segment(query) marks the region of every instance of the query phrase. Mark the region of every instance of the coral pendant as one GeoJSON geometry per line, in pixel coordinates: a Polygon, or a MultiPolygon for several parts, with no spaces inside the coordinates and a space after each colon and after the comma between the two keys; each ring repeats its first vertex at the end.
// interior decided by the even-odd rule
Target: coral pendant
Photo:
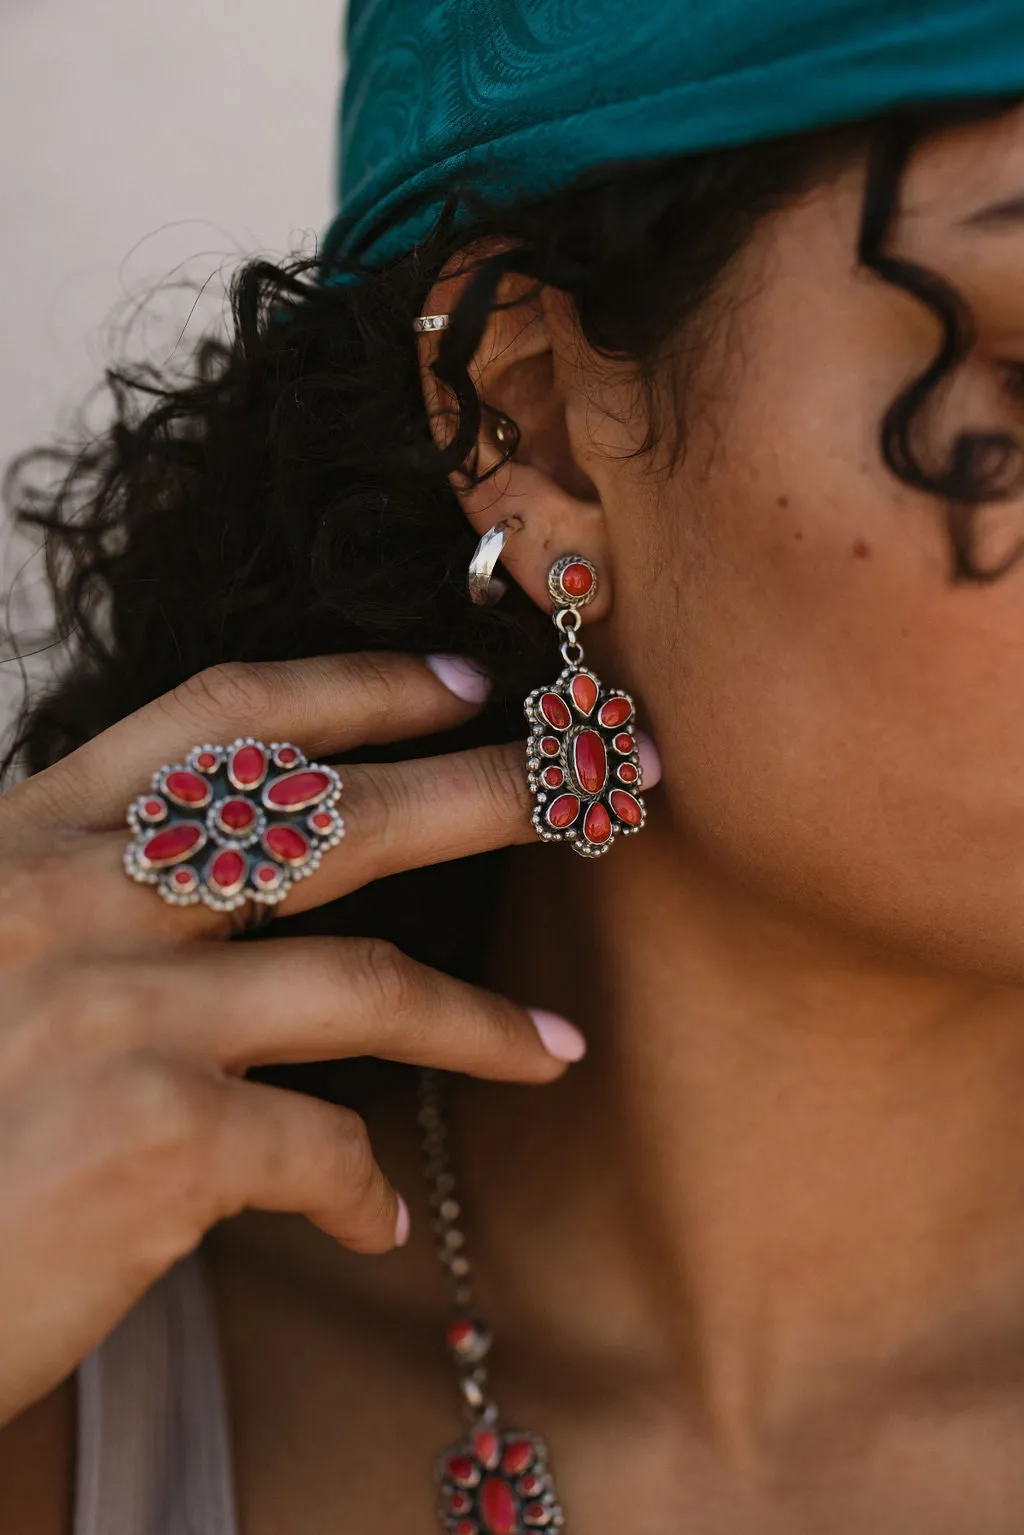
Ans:
{"type": "Polygon", "coordinates": [[[527,1433],[503,1433],[492,1423],[484,1421],[465,1442],[451,1448],[439,1459],[437,1473],[441,1496],[441,1523],[447,1535],[529,1535],[529,1531],[560,1530],[565,1520],[555,1494],[547,1464],[547,1450],[542,1440],[527,1433]]]}

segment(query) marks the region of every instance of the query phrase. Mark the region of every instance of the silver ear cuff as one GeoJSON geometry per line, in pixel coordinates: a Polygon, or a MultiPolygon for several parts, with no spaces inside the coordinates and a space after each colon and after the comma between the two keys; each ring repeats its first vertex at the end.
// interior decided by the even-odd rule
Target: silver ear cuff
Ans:
{"type": "Polygon", "coordinates": [[[443,330],[447,328],[451,318],[449,314],[421,316],[414,319],[413,330],[418,333],[429,333],[443,330]]]}

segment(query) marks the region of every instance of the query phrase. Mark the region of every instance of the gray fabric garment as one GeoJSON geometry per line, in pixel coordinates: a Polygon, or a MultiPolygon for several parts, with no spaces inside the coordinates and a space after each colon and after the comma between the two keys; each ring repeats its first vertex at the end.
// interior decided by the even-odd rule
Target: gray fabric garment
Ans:
{"type": "Polygon", "coordinates": [[[176,1266],[141,1300],[116,1329],[82,1364],[78,1373],[78,1435],[74,1535],[237,1535],[228,1429],[214,1320],[198,1256],[192,1256],[176,1266]]]}

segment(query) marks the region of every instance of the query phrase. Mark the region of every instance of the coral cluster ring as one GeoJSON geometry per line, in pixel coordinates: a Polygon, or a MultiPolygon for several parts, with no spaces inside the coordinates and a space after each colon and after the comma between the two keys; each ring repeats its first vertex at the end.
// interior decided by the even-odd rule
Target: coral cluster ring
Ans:
{"type": "Polygon", "coordinates": [[[126,817],[134,835],[124,854],[124,870],[134,880],[154,886],[167,903],[184,906],[202,903],[216,911],[231,912],[251,901],[268,908],[280,902],[296,882],[315,871],[324,852],[341,841],[345,825],[336,807],[342,786],[338,773],[330,767],[308,761],[300,750],[289,743],[264,743],[247,736],[222,747],[208,744],[193,747],[182,764],[163,765],[152,777],[150,790],[131,803],[126,817]]]}

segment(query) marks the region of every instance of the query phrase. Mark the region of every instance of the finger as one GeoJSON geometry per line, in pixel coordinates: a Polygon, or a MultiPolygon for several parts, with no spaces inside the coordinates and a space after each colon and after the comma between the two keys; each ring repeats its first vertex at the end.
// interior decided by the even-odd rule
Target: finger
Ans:
{"type": "MultiPolygon", "coordinates": [[[[311,756],[344,752],[358,746],[387,742],[451,728],[475,716],[482,700],[458,696],[425,661],[405,654],[364,653],[299,661],[251,664],[233,663],[205,671],[115,725],[50,768],[12,790],[3,800],[4,815],[29,827],[67,825],[95,829],[121,824],[130,801],[145,791],[155,770],[164,764],[181,761],[193,746],[205,743],[226,744],[241,736],[293,741],[311,756]]],[[[466,692],[466,675],[441,666],[438,670],[466,692]]]]}
{"type": "MultiPolygon", "coordinates": [[[[342,843],[326,852],[316,873],[297,882],[276,911],[290,915],[333,900],[388,874],[535,840],[523,744],[512,744],[382,766],[347,766],[340,808],[347,828],[342,843]]],[[[205,936],[229,936],[231,917],[200,904],[184,907],[167,904],[150,888],[126,878],[122,863],[128,832],[59,836],[42,852],[10,857],[0,867],[0,952],[6,924],[14,928],[19,957],[52,945],[56,934],[66,953],[126,953],[205,936]]]]}
{"type": "MultiPolygon", "coordinates": [[[[299,881],[276,910],[288,915],[327,902],[385,873],[536,838],[529,818],[523,747],[514,745],[391,767],[346,769],[346,788],[340,805],[347,829],[341,845],[328,851],[315,875],[299,881]]],[[[199,937],[228,937],[232,930],[231,916],[200,904],[184,907],[167,904],[153,889],[127,878],[122,860],[131,833],[125,832],[69,833],[59,829],[7,851],[0,864],[0,954],[21,965],[61,952],[65,957],[143,953],[157,946],[177,946],[199,937]]]]}
{"type": "Polygon", "coordinates": [[[79,1135],[81,1173],[89,1186],[106,1189],[108,1212],[120,1214],[123,1243],[134,1229],[134,1243],[156,1255],[158,1270],[191,1250],[209,1226],[246,1208],[304,1213],[344,1243],[362,1251],[384,1251],[395,1245],[400,1209],[398,1197],[374,1159],[364,1122],[354,1113],[306,1095],[246,1081],[149,1048],[112,1056],[90,1074],[89,1069],[53,1074],[57,1083],[79,1083],[70,1115],[89,1130],[79,1135]]]}
{"type": "Polygon", "coordinates": [[[374,1157],[366,1125],[355,1112],[310,1097],[274,1087],[226,1078],[219,1088],[225,1099],[220,1133],[215,1142],[213,1169],[220,1201],[213,1219],[220,1219],[246,1208],[303,1214],[344,1246],[359,1253],[381,1253],[391,1249],[407,1236],[408,1216],[403,1204],[374,1157]]]}
{"type": "MultiPolygon", "coordinates": [[[[147,1046],[190,1056],[238,1073],[255,1065],[373,1056],[415,1065],[427,1065],[493,1080],[546,1084],[562,1074],[568,1061],[579,1059],[586,1047],[575,1028],[544,1013],[539,1018],[505,998],[419,964],[385,941],[359,938],[288,938],[241,946],[199,945],[163,961],[127,961],[66,967],[47,979],[25,1019],[26,1056],[42,1047],[61,1057],[147,1046]]],[[[8,1079],[19,1032],[15,1022],[3,1047],[8,1079]]],[[[37,1060],[26,1063],[38,1073],[37,1060]]]]}
{"type": "MultiPolygon", "coordinates": [[[[515,742],[458,753],[373,766],[349,765],[345,767],[345,786],[339,807],[345,820],[345,837],[339,848],[327,855],[313,876],[299,882],[286,899],[284,911],[297,912],[342,896],[377,879],[403,871],[515,845],[528,845],[538,840],[533,822],[534,798],[528,782],[525,744],[515,742]]],[[[636,788],[660,778],[660,761],[651,739],[638,732],[641,776],[636,788]]]]}
{"type": "MultiPolygon", "coordinates": [[[[347,833],[339,846],[328,851],[313,876],[298,881],[278,910],[294,914],[337,898],[389,874],[536,840],[523,743],[509,744],[392,764],[347,766],[341,804],[347,833]]],[[[128,952],[164,943],[178,944],[200,935],[226,936],[231,930],[230,918],[200,905],[185,908],[168,905],[151,890],[127,880],[121,863],[126,837],[114,833],[63,839],[38,859],[34,854],[17,864],[37,875],[22,881],[28,888],[25,895],[4,896],[11,884],[13,861],[0,868],[0,948],[6,911],[18,932],[26,928],[28,913],[36,913],[36,933],[60,932],[62,945],[72,953],[95,946],[106,953],[128,952]],[[40,878],[39,869],[49,870],[50,879],[40,878]]]]}
{"type": "Polygon", "coordinates": [[[537,840],[532,821],[533,797],[528,783],[525,747],[521,741],[448,755],[373,766],[346,766],[344,791],[339,806],[345,820],[345,837],[335,856],[326,855],[319,869],[289,894],[286,909],[293,912],[334,899],[390,874],[537,840]]]}

